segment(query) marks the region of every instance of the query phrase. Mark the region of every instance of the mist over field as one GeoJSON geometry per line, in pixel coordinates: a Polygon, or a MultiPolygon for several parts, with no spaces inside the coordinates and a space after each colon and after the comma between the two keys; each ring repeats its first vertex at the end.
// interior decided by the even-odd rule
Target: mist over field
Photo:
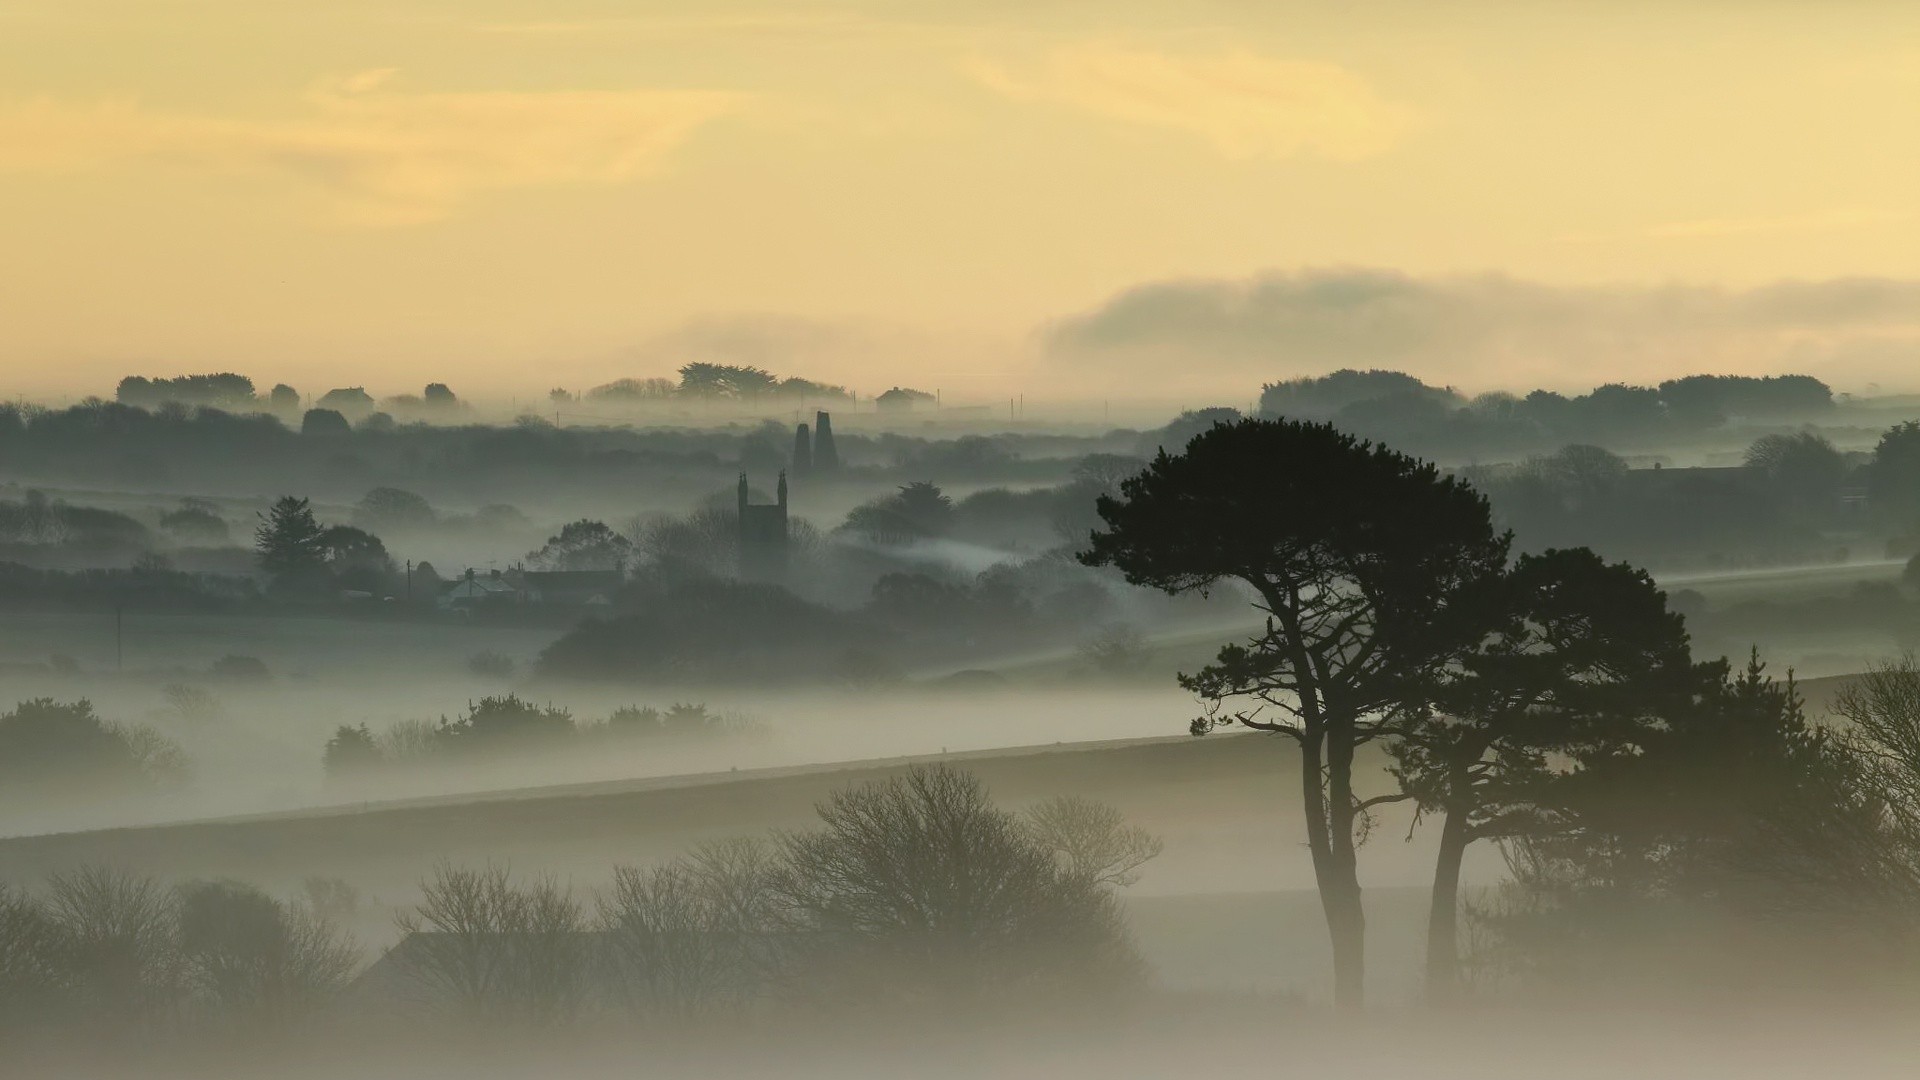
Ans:
{"type": "Polygon", "coordinates": [[[15,0],[0,5],[0,1077],[536,1078],[1663,1078],[1907,1077],[1920,992],[1920,99],[1912,65],[1920,8],[1887,4],[1114,3],[419,0],[315,5],[15,0]]]}

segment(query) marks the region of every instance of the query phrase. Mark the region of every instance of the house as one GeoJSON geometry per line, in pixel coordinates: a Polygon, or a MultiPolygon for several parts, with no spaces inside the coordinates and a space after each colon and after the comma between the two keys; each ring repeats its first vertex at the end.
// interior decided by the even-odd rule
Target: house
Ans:
{"type": "Polygon", "coordinates": [[[485,604],[517,602],[524,598],[520,589],[511,579],[496,570],[482,576],[470,567],[461,578],[444,588],[436,600],[437,606],[443,610],[468,611],[485,604]]]}
{"type": "Polygon", "coordinates": [[[895,387],[879,395],[875,400],[877,410],[883,412],[909,412],[924,404],[930,404],[936,401],[936,396],[919,390],[895,387]]]}
{"type": "Polygon", "coordinates": [[[543,571],[523,571],[509,577],[517,577],[522,598],[529,603],[573,607],[610,607],[624,580],[624,573],[618,569],[608,570],[543,571]]]}

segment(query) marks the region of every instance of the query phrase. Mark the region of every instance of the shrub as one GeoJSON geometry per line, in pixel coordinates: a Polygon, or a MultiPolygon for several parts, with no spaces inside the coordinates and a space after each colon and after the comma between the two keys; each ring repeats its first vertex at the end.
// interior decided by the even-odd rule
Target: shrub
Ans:
{"type": "Polygon", "coordinates": [[[149,728],[117,726],[100,718],[86,699],[66,704],[42,698],[21,702],[10,712],[0,715],[0,799],[62,796],[79,797],[92,792],[142,792],[163,788],[183,780],[187,763],[179,748],[149,728]]]}
{"type": "Polygon", "coordinates": [[[365,723],[355,726],[340,725],[325,745],[323,756],[323,766],[328,777],[347,776],[366,773],[381,764],[384,759],[381,749],[365,723]]]}
{"type": "Polygon", "coordinates": [[[1078,998],[1116,993],[1137,982],[1141,966],[1128,941],[1117,904],[1099,875],[1075,872],[1011,815],[994,807],[978,779],[963,771],[939,766],[915,768],[889,781],[837,792],[818,809],[822,827],[782,839],[783,887],[807,980],[831,997],[878,1003],[989,1007],[1066,995],[1078,998]]]}

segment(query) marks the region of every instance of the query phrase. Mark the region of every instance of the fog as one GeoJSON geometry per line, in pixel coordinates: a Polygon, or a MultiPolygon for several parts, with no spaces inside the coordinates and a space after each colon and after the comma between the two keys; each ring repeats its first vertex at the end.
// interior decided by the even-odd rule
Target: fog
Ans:
{"type": "Polygon", "coordinates": [[[1247,401],[1109,424],[971,413],[909,394],[898,412],[848,396],[725,408],[699,397],[693,365],[660,404],[595,405],[594,426],[498,416],[439,391],[315,418],[225,376],[121,385],[120,401],[0,413],[0,1060],[38,1075],[391,1075],[1025,1075],[1316,1074],[1793,1076],[1812,1068],[1891,1073],[1920,929],[1920,568],[1920,457],[1898,401],[1841,401],[1818,379],[1673,378],[1656,386],[1468,397],[1394,372],[1337,372],[1250,388],[1247,401]]]}

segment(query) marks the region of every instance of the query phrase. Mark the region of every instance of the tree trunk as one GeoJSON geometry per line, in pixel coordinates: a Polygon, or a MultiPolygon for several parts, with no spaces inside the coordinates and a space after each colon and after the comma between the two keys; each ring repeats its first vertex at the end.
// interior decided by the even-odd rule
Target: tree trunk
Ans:
{"type": "Polygon", "coordinates": [[[1302,789],[1317,886],[1328,927],[1334,970],[1333,1000],[1338,1011],[1353,1012],[1364,1008],[1365,919],[1358,879],[1354,834],[1355,812],[1351,786],[1352,745],[1336,724],[1319,737],[1302,740],[1302,789]]]}
{"type": "Polygon", "coordinates": [[[1458,900],[1461,870],[1464,853],[1470,841],[1467,814],[1449,810],[1444,818],[1430,905],[1426,968],[1426,993],[1429,1004],[1444,1005],[1455,1000],[1459,991],[1458,900]]]}

